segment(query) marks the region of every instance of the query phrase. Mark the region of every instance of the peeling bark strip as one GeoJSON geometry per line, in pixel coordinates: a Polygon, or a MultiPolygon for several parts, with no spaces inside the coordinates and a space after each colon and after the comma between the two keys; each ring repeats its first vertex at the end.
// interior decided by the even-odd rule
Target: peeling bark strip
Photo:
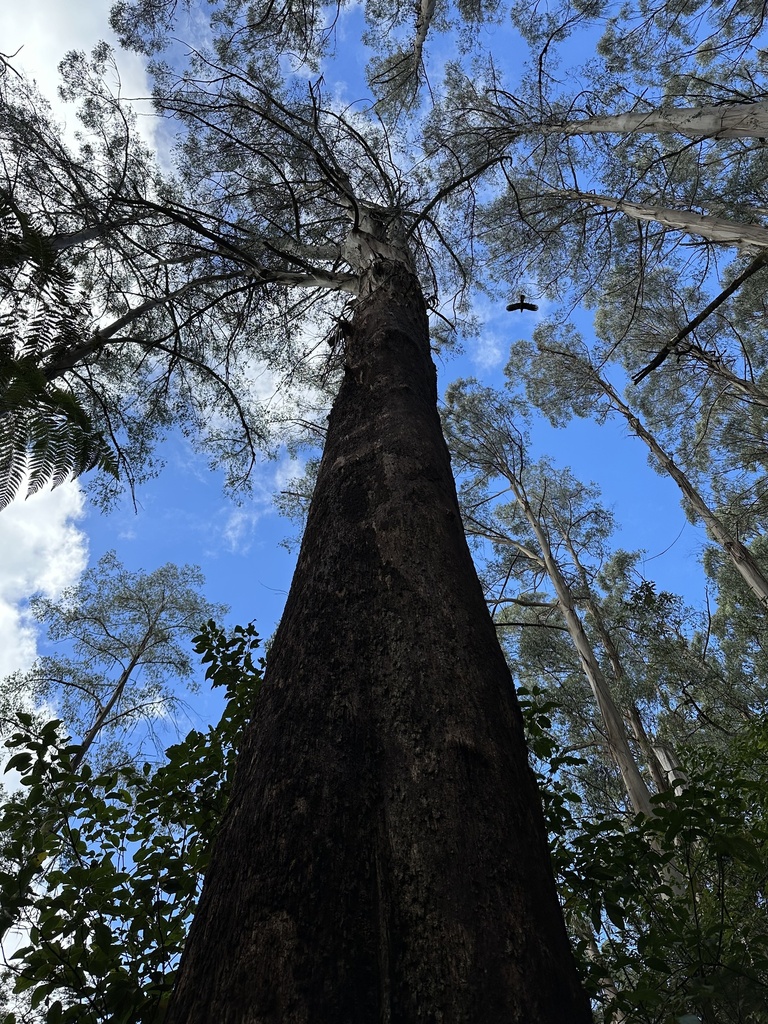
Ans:
{"type": "Polygon", "coordinates": [[[579,986],[553,883],[541,811],[509,675],[464,538],[450,463],[436,409],[436,375],[429,353],[427,319],[417,280],[400,266],[378,263],[371,272],[380,283],[358,305],[347,347],[347,371],[330,419],[326,448],[287,605],[269,657],[266,679],[240,757],[235,787],[183,960],[168,1024],[588,1024],[591,1010],[579,986]]]}

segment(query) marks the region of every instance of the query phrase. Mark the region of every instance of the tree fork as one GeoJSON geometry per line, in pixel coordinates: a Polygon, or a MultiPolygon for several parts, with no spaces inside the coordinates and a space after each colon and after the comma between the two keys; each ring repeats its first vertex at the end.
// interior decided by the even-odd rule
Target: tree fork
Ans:
{"type": "Polygon", "coordinates": [[[290,594],[268,660],[266,679],[243,743],[232,798],[216,845],[181,967],[167,1024],[480,1024],[586,1024],[593,1018],[578,981],[555,890],[538,792],[528,764],[520,711],[463,533],[449,457],[436,408],[437,392],[424,303],[416,278],[397,263],[380,261],[363,276],[376,283],[357,306],[347,343],[345,376],[329,421],[326,445],[290,594]]]}

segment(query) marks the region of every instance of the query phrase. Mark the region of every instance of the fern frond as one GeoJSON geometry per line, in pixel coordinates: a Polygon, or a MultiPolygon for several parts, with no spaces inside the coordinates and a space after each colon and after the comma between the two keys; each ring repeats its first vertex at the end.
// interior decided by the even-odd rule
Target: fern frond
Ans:
{"type": "Polygon", "coordinates": [[[0,509],[6,507],[20,492],[26,477],[28,497],[50,483],[54,488],[70,478],[97,467],[115,478],[118,474],[117,460],[114,453],[101,432],[95,429],[89,416],[71,392],[50,385],[42,372],[28,359],[6,361],[0,368],[0,509]]]}
{"type": "Polygon", "coordinates": [[[26,469],[26,431],[21,417],[15,419],[4,414],[0,419],[0,508],[4,508],[18,493],[24,480],[26,469]]]}

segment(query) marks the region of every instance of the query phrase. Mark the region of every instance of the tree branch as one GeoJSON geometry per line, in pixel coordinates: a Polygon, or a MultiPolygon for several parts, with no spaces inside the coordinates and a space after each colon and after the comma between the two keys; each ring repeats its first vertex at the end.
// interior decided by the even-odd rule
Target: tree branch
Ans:
{"type": "Polygon", "coordinates": [[[663,363],[685,337],[692,333],[698,327],[750,277],[765,265],[768,260],[768,254],[760,253],[742,273],[695,317],[668,342],[647,366],[631,377],[636,386],[655,369],[663,363]]]}

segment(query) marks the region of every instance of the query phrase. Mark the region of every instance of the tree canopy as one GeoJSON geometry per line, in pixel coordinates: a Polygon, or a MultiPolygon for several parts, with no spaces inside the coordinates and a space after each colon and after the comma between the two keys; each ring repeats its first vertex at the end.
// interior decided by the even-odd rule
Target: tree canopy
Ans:
{"type": "MultiPolygon", "coordinates": [[[[366,3],[356,21],[344,4],[214,2],[205,10],[164,0],[120,0],[110,18],[124,45],[147,55],[163,142],[174,132],[173,159],[148,152],[127,103],[108,84],[115,57],[105,45],[62,63],[65,96],[79,105],[82,128],[75,147],[65,146],[51,110],[10,67],[0,79],[0,360],[0,503],[96,467],[104,503],[158,469],[157,441],[179,424],[237,489],[246,488],[258,454],[330,438],[323,459],[285,502],[303,512],[314,502],[292,598],[248,739],[249,758],[209,877],[247,882],[262,942],[290,918],[299,950],[306,907],[295,894],[269,917],[266,882],[239,879],[225,847],[256,848],[232,823],[251,815],[310,864],[302,829],[273,794],[304,808],[303,779],[285,778],[290,758],[313,778],[330,765],[337,785],[315,816],[319,836],[333,805],[340,820],[366,819],[368,794],[385,778],[384,817],[402,829],[384,854],[376,830],[354,824],[357,847],[375,848],[380,903],[417,950],[424,941],[390,879],[427,877],[436,864],[390,868],[413,824],[411,799],[436,808],[445,789],[420,789],[429,757],[443,757],[442,734],[401,682],[418,678],[425,695],[439,694],[410,619],[430,635],[436,663],[468,651],[485,628],[443,593],[455,565],[436,572],[434,546],[411,514],[418,507],[441,545],[455,502],[443,487],[444,458],[418,403],[435,392],[419,347],[426,310],[432,349],[471,342],[480,296],[542,314],[529,338],[512,337],[504,381],[456,381],[445,393],[443,423],[458,480],[461,512],[494,625],[517,682],[544,805],[561,905],[594,1011],[606,1022],[763,1022],[768,974],[763,923],[765,873],[765,620],[768,601],[766,530],[765,162],[768,127],[763,7],[755,4],[531,4],[366,3]],[[576,417],[618,421],[678,488],[686,516],[706,529],[707,597],[698,602],[655,586],[637,553],[615,545],[615,520],[597,489],[550,456],[533,456],[529,432],[536,415],[564,428],[576,417]],[[332,84],[352,24],[370,99],[347,104],[332,84]],[[528,48],[525,63],[507,59],[508,16],[528,48]],[[304,687],[301,717],[282,700],[298,678],[304,687]],[[352,684],[364,675],[372,700],[364,717],[352,684]],[[358,758],[360,793],[340,799],[358,758]],[[457,654],[445,636],[467,622],[457,654]],[[392,688],[376,674],[392,658],[392,688]],[[332,738],[344,734],[352,753],[339,754],[332,738]],[[402,812],[386,801],[404,792],[402,812]]],[[[443,777],[459,778],[454,746],[485,771],[497,756],[469,708],[461,726],[451,690],[438,709],[452,720],[443,777]]],[[[78,720],[85,738],[106,722],[135,653],[128,644],[117,681],[86,685],[90,654],[48,673],[92,692],[96,712],[78,720]]],[[[306,960],[280,992],[295,1010],[318,971],[306,960]]],[[[82,795],[79,756],[65,745],[62,793],[82,795]]],[[[206,1013],[188,968],[174,1014],[206,1013]]],[[[221,882],[201,911],[198,937],[226,904],[221,882]]],[[[50,727],[25,743],[45,761],[59,734],[50,727]]],[[[410,968],[394,968],[391,1006],[412,1006],[400,989],[410,968]]],[[[388,949],[387,969],[408,959],[406,939],[388,949]]],[[[508,712],[472,675],[480,703],[508,712]]],[[[477,827],[485,806],[476,792],[466,828],[477,827]]],[[[369,1007],[362,983],[342,1006],[369,1007]]],[[[29,950],[19,992],[38,968],[29,950]]],[[[341,852],[328,840],[324,853],[335,872],[341,852]]],[[[453,581],[455,594],[472,591],[471,574],[453,581]]],[[[66,612],[40,603],[43,615],[64,623],[66,612]]],[[[189,964],[203,964],[193,929],[189,964]]],[[[39,920],[61,922],[42,901],[39,920]]],[[[163,649],[180,676],[188,665],[163,649]]],[[[71,883],[56,866],[53,887],[71,883]]]]}

